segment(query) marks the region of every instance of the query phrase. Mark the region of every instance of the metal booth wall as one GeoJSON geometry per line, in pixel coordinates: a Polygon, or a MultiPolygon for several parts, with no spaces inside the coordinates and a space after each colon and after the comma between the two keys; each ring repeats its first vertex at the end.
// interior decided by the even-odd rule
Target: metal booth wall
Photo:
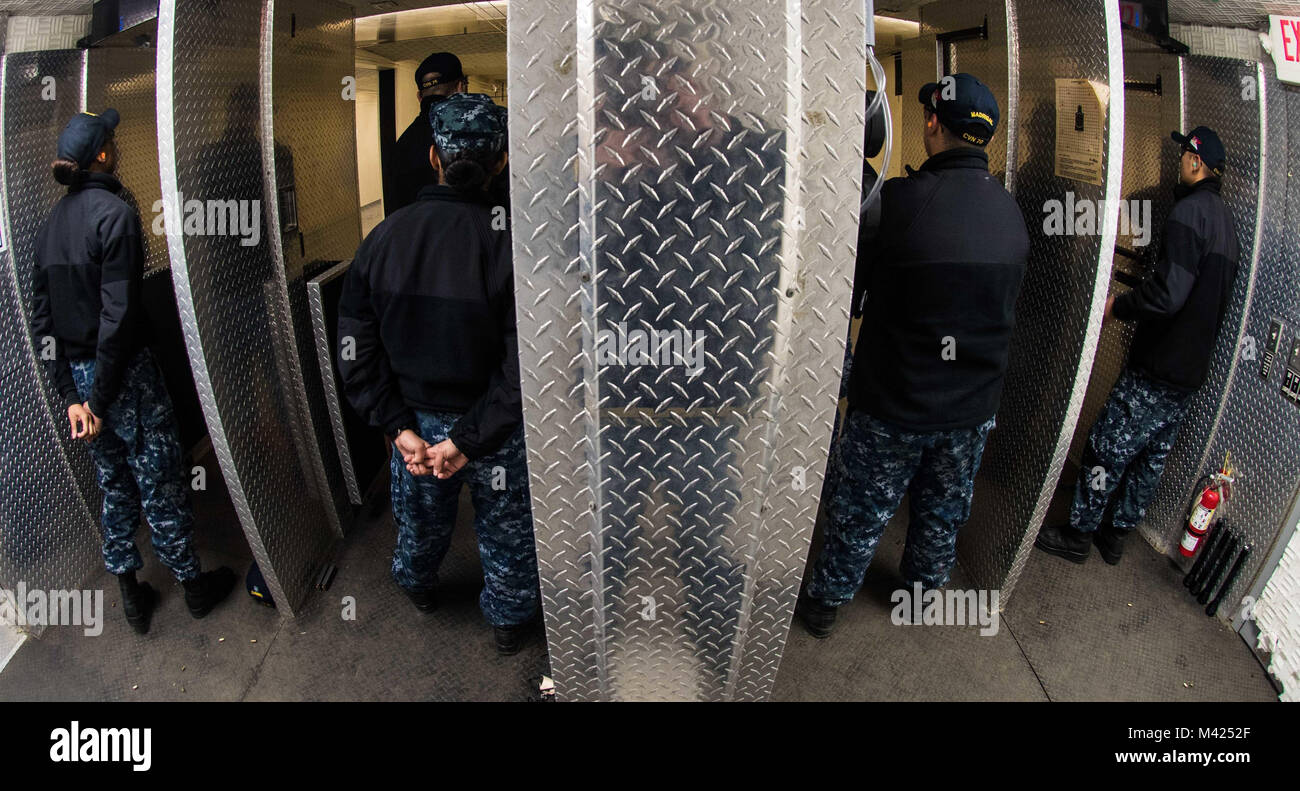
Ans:
{"type": "MultiPolygon", "coordinates": [[[[960,0],[933,4],[921,8],[921,29],[926,41],[933,41],[935,35],[979,27],[987,21],[988,38],[936,43],[938,72],[929,72],[920,64],[922,73],[916,76],[914,87],[903,95],[904,119],[904,135],[915,139],[908,143],[919,152],[920,162],[908,163],[918,168],[925,158],[921,143],[922,109],[916,99],[921,85],[942,78],[943,47],[949,48],[950,73],[966,72],[974,75],[989,88],[998,104],[1001,116],[996,136],[987,150],[990,172],[1006,184],[1007,165],[1015,130],[1015,104],[1009,86],[1017,76],[1012,65],[1006,0],[960,0]]],[[[905,74],[905,82],[912,80],[905,74]]]]}
{"type": "Polygon", "coordinates": [[[1011,165],[1014,193],[1025,218],[1032,245],[1017,310],[1017,321],[997,428],[991,433],[976,484],[971,517],[958,539],[959,558],[979,587],[1001,589],[1000,605],[1005,608],[1045,517],[1078,420],[1097,344],[1108,285],[1118,218],[1106,214],[1095,236],[1047,236],[1042,225],[1046,203],[1073,192],[1077,200],[1119,199],[1123,150],[1122,125],[1112,122],[1125,112],[1120,28],[1117,5],[1079,0],[1016,0],[1007,4],[1012,22],[1011,49],[1019,54],[1015,152],[1011,165]],[[1088,79],[1111,88],[1102,148],[1102,186],[1056,177],[1054,164],[1056,116],[1055,79],[1088,79]]]}
{"type": "Polygon", "coordinates": [[[531,490],[551,666],[563,699],[763,699],[770,693],[791,617],[814,523],[838,388],[858,222],[866,20],[841,4],[815,0],[794,7],[778,0],[656,3],[616,0],[580,3],[552,0],[512,6],[509,35],[513,227],[521,371],[531,490]],[[622,322],[627,330],[700,331],[705,373],[694,379],[680,366],[653,366],[605,356],[622,322]]]}
{"type": "Polygon", "coordinates": [[[270,163],[266,195],[279,198],[266,204],[273,220],[268,227],[281,229],[270,247],[285,275],[295,344],[317,449],[311,461],[326,480],[336,514],[346,514],[350,500],[331,423],[314,336],[307,281],[339,261],[350,258],[360,242],[355,119],[352,101],[344,97],[344,78],[354,74],[353,7],[324,0],[269,0],[265,9],[262,39],[262,79],[263,163],[270,163]]]}
{"type": "MultiPolygon", "coordinates": [[[[100,498],[89,453],[69,437],[67,419],[32,341],[29,322],[35,238],[47,212],[65,191],[49,172],[57,137],[67,119],[82,108],[83,53],[74,49],[13,53],[4,56],[0,113],[3,187],[0,191],[0,402],[0,542],[0,588],[13,591],[21,582],[30,590],[63,590],[80,585],[101,563],[97,520],[100,498]]],[[[27,631],[38,635],[44,627],[28,627],[27,631]]]]}
{"type": "Polygon", "coordinates": [[[267,203],[277,201],[263,147],[264,23],[271,11],[262,1],[246,0],[216,4],[199,0],[166,0],[160,6],[158,27],[157,112],[163,201],[176,211],[213,202],[235,201],[256,228],[248,234],[195,233],[176,222],[166,224],[173,279],[190,361],[214,449],[246,537],[281,611],[290,616],[302,604],[341,532],[334,498],[323,473],[321,448],[308,404],[285,267],[275,253],[277,216],[267,203]]]}
{"type": "Polygon", "coordinates": [[[145,316],[147,344],[164,376],[165,384],[172,402],[183,447],[193,451],[208,434],[188,361],[171,276],[166,236],[160,224],[161,187],[159,173],[155,72],[157,64],[155,47],[102,46],[86,50],[86,107],[94,113],[113,106],[122,116],[114,136],[119,153],[118,176],[123,186],[121,197],[136,208],[141,220],[146,259],[142,298],[145,316]]]}
{"type": "MultiPolygon", "coordinates": [[[[1170,131],[1183,128],[1181,98],[1182,59],[1138,38],[1124,35],[1125,108],[1122,201],[1151,201],[1150,238],[1145,246],[1132,234],[1117,233],[1117,247],[1142,255],[1141,261],[1116,252],[1109,294],[1119,296],[1131,288],[1116,278],[1144,277],[1160,248],[1164,221],[1173,207],[1180,148],[1170,137],[1170,131]],[[1160,87],[1158,95],[1153,88],[1158,79],[1160,87]]],[[[1067,488],[1073,485],[1090,428],[1099,417],[1112,388],[1124,366],[1134,329],[1130,322],[1112,321],[1102,326],[1082,409],[1068,455],[1069,463],[1061,483],[1067,488]]]]}
{"type": "Polygon", "coordinates": [[[1219,467],[1226,451],[1231,451],[1239,478],[1223,518],[1254,547],[1250,558],[1225,598],[1220,618],[1238,617],[1237,604],[1267,560],[1300,486],[1300,470],[1294,458],[1300,443],[1300,410],[1279,392],[1292,343],[1300,334],[1300,255],[1294,238],[1300,224],[1300,148],[1292,131],[1300,121],[1300,90],[1278,83],[1272,63],[1193,56],[1185,64],[1185,118],[1188,126],[1204,124],[1219,131],[1229,155],[1228,167],[1223,180],[1223,197],[1231,208],[1241,243],[1241,261],[1232,299],[1217,342],[1208,380],[1194,399],[1142,529],[1148,540],[1169,553],[1177,545],[1194,483],[1203,474],[1219,467]],[[1267,379],[1260,374],[1271,320],[1280,319],[1284,325],[1279,351],[1267,379]]]}
{"type": "MultiPolygon", "coordinates": [[[[1250,61],[1187,55],[1183,64],[1183,119],[1189,127],[1205,125],[1218,131],[1228,152],[1228,164],[1223,180],[1222,197],[1232,211],[1240,247],[1240,262],[1234,290],[1213,353],[1210,370],[1204,385],[1193,395],[1175,445],[1168,458],[1163,477],[1141,528],[1143,535],[1162,552],[1172,553],[1178,543],[1192,487],[1201,475],[1218,468],[1224,459],[1210,457],[1209,448],[1237,360],[1238,339],[1249,307],[1258,264],[1257,225],[1260,202],[1270,186],[1261,170],[1264,119],[1262,99],[1268,86],[1259,86],[1260,63],[1250,61]],[[1241,78],[1251,79],[1259,89],[1244,94],[1241,78]]],[[[1284,196],[1285,183],[1273,184],[1279,196],[1284,196]]],[[[1279,198],[1279,211],[1283,210],[1285,198],[1279,198]]],[[[1268,336],[1266,326],[1260,340],[1268,336]]]]}
{"type": "MultiPolygon", "coordinates": [[[[902,61],[902,86],[900,119],[896,125],[898,137],[894,142],[895,156],[900,157],[901,165],[919,168],[927,159],[921,134],[923,111],[917,99],[921,87],[943,76],[939,49],[933,32],[928,32],[923,28],[920,38],[904,40],[901,44],[899,57],[902,61]]],[[[892,82],[895,76],[891,73],[886,76],[892,82]]]]}

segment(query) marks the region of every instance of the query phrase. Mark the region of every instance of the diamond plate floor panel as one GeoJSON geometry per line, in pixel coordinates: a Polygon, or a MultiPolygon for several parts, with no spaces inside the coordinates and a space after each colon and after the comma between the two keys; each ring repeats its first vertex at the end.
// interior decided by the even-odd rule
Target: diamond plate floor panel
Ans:
{"type": "MultiPolygon", "coordinates": [[[[497,658],[476,603],[480,574],[467,496],[443,572],[442,605],[436,614],[420,615],[390,581],[389,566],[395,532],[388,512],[362,521],[348,535],[330,593],[313,597],[298,620],[284,621],[240,592],[202,621],[193,621],[183,607],[181,590],[145,549],[147,579],[165,595],[148,637],[134,636],[121,618],[115,581],[105,573],[94,583],[104,587],[108,613],[103,635],[92,639],[71,628],[48,629],[40,640],[27,640],[0,675],[0,700],[527,700],[548,663],[540,633],[515,658],[497,658]],[[345,594],[357,597],[357,620],[342,621],[339,603],[345,594]]],[[[973,700],[1276,700],[1263,670],[1239,638],[1194,604],[1181,587],[1181,573],[1146,544],[1135,542],[1123,564],[1112,568],[1094,556],[1084,567],[1035,553],[996,635],[980,637],[977,627],[910,627],[891,624],[889,595],[900,583],[897,568],[905,535],[905,507],[887,531],[861,592],[844,610],[832,639],[817,642],[797,624],[791,631],[772,697],[777,700],[973,700]]],[[[218,479],[198,501],[200,554],[208,568],[224,563],[242,571],[252,558],[218,479]]],[[[1047,523],[1063,515],[1069,492],[1059,492],[1047,523]]],[[[954,588],[973,585],[960,566],[954,575],[954,588]]]]}
{"type": "MultiPolygon", "coordinates": [[[[138,575],[160,592],[162,598],[148,635],[136,636],[123,619],[117,580],[102,569],[88,584],[104,591],[105,616],[102,635],[87,638],[79,627],[49,627],[39,640],[28,640],[0,675],[0,700],[74,700],[97,701],[150,700],[232,700],[250,684],[279,626],[279,616],[240,595],[237,607],[224,603],[199,622],[191,617],[183,604],[183,589],[153,555],[144,526],[135,534],[146,566],[138,575]]],[[[252,559],[214,459],[210,456],[202,462],[208,469],[208,490],[195,496],[197,550],[205,570],[227,565],[242,574],[252,559]]]]}
{"type": "Polygon", "coordinates": [[[483,577],[474,540],[471,503],[464,489],[452,545],[440,571],[439,610],[429,615],[419,613],[391,579],[390,570],[396,531],[389,514],[361,522],[348,533],[347,544],[338,563],[339,572],[328,594],[313,596],[298,619],[287,622],[263,664],[257,681],[245,698],[251,700],[523,701],[533,698],[537,680],[547,669],[544,638],[538,626],[518,656],[498,657],[490,628],[483,620],[477,601],[483,577]],[[340,602],[344,596],[356,597],[356,620],[343,621],[340,602]]]}
{"type": "MultiPolygon", "coordinates": [[[[937,627],[893,625],[890,593],[904,584],[898,570],[906,534],[906,499],[888,527],[859,594],[841,611],[834,634],[826,640],[814,640],[799,622],[793,625],[773,694],[774,700],[968,701],[1001,700],[1046,700],[1042,688],[1004,621],[995,635],[981,636],[978,627],[937,627]]],[[[951,588],[971,588],[974,584],[959,566],[954,572],[951,588]]],[[[810,558],[820,553],[821,531],[810,558]]]]}
{"type": "MultiPolygon", "coordinates": [[[[1034,550],[1005,618],[1052,700],[1199,701],[1275,701],[1277,693],[1244,642],[1219,619],[1208,617],[1182,585],[1183,571],[1138,536],[1129,537],[1123,562],[1112,568],[1095,553],[1081,566],[1034,550]]],[[[1057,490],[1046,524],[1064,522],[1072,492],[1067,486],[1057,490]]],[[[1063,479],[1072,483],[1075,477],[1067,472],[1063,479]]]]}
{"type": "MultiPolygon", "coordinates": [[[[547,667],[544,642],[539,629],[516,657],[498,658],[476,602],[481,578],[467,489],[452,546],[442,570],[441,609],[433,615],[421,615],[394,586],[388,573],[395,532],[389,513],[357,523],[338,560],[339,571],[329,593],[312,596],[298,619],[283,622],[276,613],[255,603],[238,587],[230,599],[202,621],[193,620],[183,606],[182,589],[154,559],[143,528],[137,535],[147,565],[141,576],[164,594],[148,636],[134,636],[121,616],[116,580],[105,572],[91,583],[104,589],[107,614],[102,636],[87,639],[78,628],[48,628],[41,640],[28,640],[0,675],[0,700],[526,700],[547,667]],[[343,622],[339,603],[345,594],[357,598],[357,620],[343,622]]],[[[195,501],[200,556],[206,569],[226,564],[242,575],[252,558],[221,481],[209,478],[211,489],[195,501]]]]}

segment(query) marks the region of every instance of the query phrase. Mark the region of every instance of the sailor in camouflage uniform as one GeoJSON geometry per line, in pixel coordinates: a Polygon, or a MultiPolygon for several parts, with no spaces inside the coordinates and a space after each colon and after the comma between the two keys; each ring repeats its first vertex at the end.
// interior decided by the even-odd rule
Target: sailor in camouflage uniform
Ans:
{"type": "Polygon", "coordinates": [[[126,620],[138,633],[147,633],[159,594],[147,583],[135,579],[144,562],[134,540],[142,512],[151,527],[153,546],[160,561],[181,581],[192,616],[200,619],[231,592],[237,578],[228,567],[202,573],[193,546],[193,520],[186,472],[172,404],[159,370],[145,343],[141,287],[145,257],[139,216],[119,194],[123,185],[114,177],[118,154],[112,137],[120,116],[111,108],[100,115],[82,113],[72,118],[59,138],[53,176],[69,190],[52,211],[38,237],[33,285],[32,327],[34,340],[68,413],[73,438],[89,440],[104,498],[101,522],[105,568],[119,578],[126,620]]]}
{"type": "Polygon", "coordinates": [[[879,235],[863,222],[852,305],[864,317],[848,384],[849,410],[824,491],[826,539],[798,609],[810,633],[822,639],[831,633],[838,607],[850,600],[860,586],[886,525],[907,493],[910,507],[908,536],[900,571],[906,584],[931,589],[947,584],[955,560],[957,531],[969,516],[975,478],[1000,399],[1018,295],[1028,250],[1028,235],[1018,206],[990,173],[984,148],[995,131],[999,110],[990,91],[971,75],[959,74],[925,87],[919,96],[925,112],[925,148],[930,157],[920,169],[886,183],[881,195],[879,235]]]}
{"type": "Polygon", "coordinates": [[[1036,548],[1077,563],[1085,563],[1094,543],[1105,562],[1116,565],[1122,557],[1124,539],[1137,527],[1156,489],[1192,395],[1204,381],[1236,280],[1240,249],[1232,216],[1220,193],[1227,152],[1215,131],[1199,126],[1186,135],[1174,131],[1170,137],[1181,146],[1176,202],[1165,224],[1158,261],[1138,287],[1108,299],[1104,318],[1137,321],[1125,369],[1114,386],[1101,416],[1091,430],[1077,481],[1068,525],[1044,526],[1036,540],[1036,548]],[[1118,490],[1110,518],[1105,517],[1108,505],[1118,490]]]}
{"type": "Polygon", "coordinates": [[[523,435],[510,229],[488,191],[491,180],[506,167],[506,116],[486,95],[459,93],[429,107],[434,147],[430,157],[439,182],[422,187],[415,202],[395,212],[376,227],[358,249],[345,282],[339,310],[339,367],[348,399],[357,411],[393,439],[391,498],[398,535],[392,566],[393,578],[421,612],[436,610],[437,570],[449,548],[461,487],[470,484],[484,583],[479,603],[502,655],[516,654],[539,612],[538,580],[523,435]]]}

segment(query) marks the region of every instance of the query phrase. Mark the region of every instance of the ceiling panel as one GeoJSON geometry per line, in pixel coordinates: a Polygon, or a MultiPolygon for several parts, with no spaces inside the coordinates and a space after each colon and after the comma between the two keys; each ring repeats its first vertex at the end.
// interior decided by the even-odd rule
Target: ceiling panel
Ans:
{"type": "MultiPolygon", "coordinates": [[[[1263,28],[1269,14],[1296,13],[1300,10],[1300,2],[1292,0],[1168,0],[1171,22],[1190,24],[1263,28]]],[[[887,13],[915,20],[918,7],[938,1],[952,1],[945,0],[877,0],[875,7],[877,13],[887,13]]]]}
{"type": "Polygon", "coordinates": [[[507,40],[504,33],[471,33],[458,35],[440,36],[381,43],[360,48],[390,60],[419,61],[431,53],[442,51],[451,52],[460,58],[463,70],[468,74],[498,77],[504,79],[506,75],[506,52],[507,40]]]}

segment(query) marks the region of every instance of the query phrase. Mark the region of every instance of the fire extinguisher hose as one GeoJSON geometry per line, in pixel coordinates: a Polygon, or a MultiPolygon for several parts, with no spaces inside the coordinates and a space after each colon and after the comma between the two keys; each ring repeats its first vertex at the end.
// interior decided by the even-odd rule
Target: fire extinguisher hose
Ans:
{"type": "Polygon", "coordinates": [[[1219,607],[1227,592],[1235,582],[1241,571],[1244,564],[1252,549],[1251,545],[1248,544],[1242,548],[1218,593],[1205,610],[1208,616],[1215,616],[1219,607]]]}
{"type": "Polygon", "coordinates": [[[1198,555],[1190,570],[1184,577],[1183,584],[1190,590],[1194,590],[1195,586],[1203,572],[1206,565],[1206,559],[1213,551],[1223,529],[1223,522],[1211,528],[1209,534],[1201,547],[1198,555]]]}
{"type": "Polygon", "coordinates": [[[1227,543],[1231,532],[1226,522],[1220,522],[1216,532],[1220,534],[1214,546],[1206,553],[1205,562],[1201,569],[1199,576],[1194,580],[1191,589],[1191,593],[1193,597],[1199,596],[1227,543]]]}
{"type": "Polygon", "coordinates": [[[1206,584],[1198,596],[1197,601],[1203,605],[1208,604],[1213,589],[1218,584],[1220,577],[1224,574],[1230,558],[1235,554],[1239,546],[1240,542],[1236,534],[1232,533],[1228,537],[1224,551],[1219,553],[1206,584]]]}

